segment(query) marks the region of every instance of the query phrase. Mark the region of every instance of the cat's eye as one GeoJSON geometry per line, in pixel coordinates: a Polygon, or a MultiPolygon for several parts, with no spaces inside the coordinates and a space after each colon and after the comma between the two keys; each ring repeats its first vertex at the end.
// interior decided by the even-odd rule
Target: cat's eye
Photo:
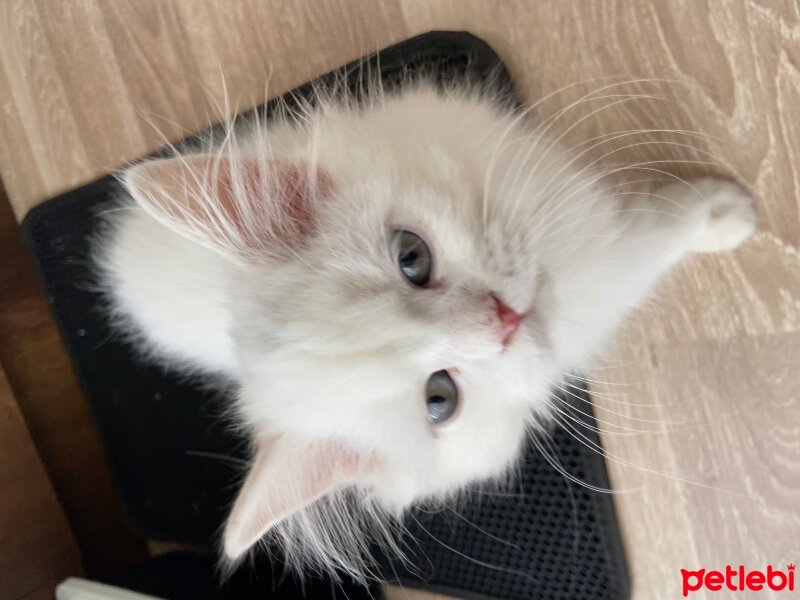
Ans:
{"type": "Polygon", "coordinates": [[[397,240],[396,245],[398,266],[407,280],[416,286],[425,286],[430,279],[432,267],[432,256],[429,247],[421,237],[409,231],[397,231],[397,240]]]}
{"type": "Polygon", "coordinates": [[[441,370],[432,374],[429,378],[426,385],[426,402],[428,419],[432,424],[437,425],[444,423],[454,415],[458,406],[459,398],[458,389],[455,383],[446,370],[441,370]]]}

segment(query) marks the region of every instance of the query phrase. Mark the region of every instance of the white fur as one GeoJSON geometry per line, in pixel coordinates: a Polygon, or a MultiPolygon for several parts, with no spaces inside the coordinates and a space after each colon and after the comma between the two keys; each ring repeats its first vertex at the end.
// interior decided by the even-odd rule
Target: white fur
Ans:
{"type": "Polygon", "coordinates": [[[106,273],[106,286],[112,290],[116,310],[122,317],[135,320],[134,334],[143,335],[146,343],[152,346],[148,350],[180,367],[192,367],[202,370],[234,375],[237,368],[233,341],[230,336],[231,314],[226,308],[225,278],[232,267],[228,259],[173,233],[137,207],[130,207],[116,220],[113,236],[98,255],[106,273]]]}
{"type": "MultiPolygon", "coordinates": [[[[378,467],[358,475],[351,489],[373,513],[398,515],[414,501],[451,495],[470,483],[504,475],[515,460],[528,428],[548,414],[548,391],[564,374],[589,365],[629,310],[640,304],[659,277],[686,252],[734,248],[753,230],[755,219],[749,196],[734,183],[706,178],[690,186],[675,183],[632,198],[605,191],[598,175],[582,171],[571,157],[514,111],[501,107],[484,94],[464,89],[445,94],[418,84],[399,95],[376,93],[364,109],[339,101],[323,101],[319,108],[308,108],[300,122],[284,119],[265,127],[257,122],[211,151],[235,159],[303,161],[328,173],[334,183],[331,197],[319,205],[319,230],[291,255],[243,261],[202,245],[165,219],[159,222],[137,206],[118,213],[115,230],[100,253],[116,308],[129,317],[152,351],[172,363],[230,375],[241,384],[236,410],[256,440],[281,433],[306,441],[340,439],[365,456],[379,456],[378,467]],[[402,278],[391,252],[390,231],[397,228],[413,230],[424,237],[434,252],[434,289],[415,289],[402,278]],[[424,385],[431,372],[456,368],[462,403],[457,419],[436,430],[426,421],[424,385]],[[491,292],[518,312],[531,311],[511,345],[503,352],[491,292]]],[[[364,568],[358,534],[337,535],[352,519],[345,509],[325,510],[339,498],[335,492],[274,527],[293,559],[322,567],[364,568]]]]}

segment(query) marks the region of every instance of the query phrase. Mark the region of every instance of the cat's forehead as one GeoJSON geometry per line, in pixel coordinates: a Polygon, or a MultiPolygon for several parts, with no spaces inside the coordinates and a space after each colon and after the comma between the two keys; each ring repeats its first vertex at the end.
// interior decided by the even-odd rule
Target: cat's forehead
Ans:
{"type": "MultiPolygon", "coordinates": [[[[409,231],[421,237],[432,255],[433,277],[436,283],[464,286],[468,292],[491,292],[522,305],[528,302],[536,271],[534,255],[527,238],[496,220],[494,211],[487,208],[480,189],[470,185],[445,186],[438,182],[422,179],[387,184],[376,177],[370,177],[345,190],[330,209],[333,215],[325,220],[326,226],[299,266],[326,263],[327,269],[312,268],[318,279],[343,284],[349,307],[353,299],[369,301],[375,295],[375,308],[380,311],[381,291],[402,295],[415,294],[408,306],[414,306],[419,290],[411,290],[399,272],[395,246],[398,232],[409,231]]],[[[423,295],[430,304],[446,304],[454,298],[423,295]]]]}

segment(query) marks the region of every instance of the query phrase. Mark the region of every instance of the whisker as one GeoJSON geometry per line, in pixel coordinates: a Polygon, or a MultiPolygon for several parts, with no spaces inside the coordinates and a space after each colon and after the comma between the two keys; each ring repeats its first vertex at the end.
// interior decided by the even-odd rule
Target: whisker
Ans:
{"type": "Polygon", "coordinates": [[[622,466],[632,468],[638,471],[657,476],[680,483],[731,495],[756,500],[756,496],[733,490],[718,487],[680,477],[672,474],[638,465],[609,452],[588,438],[583,434],[568,423],[560,423],[570,435],[577,436],[582,439],[575,438],[577,440],[604,457],[604,458],[622,466]]]}
{"type": "Polygon", "coordinates": [[[484,529],[480,527],[450,507],[445,507],[458,518],[466,523],[484,535],[488,537],[506,545],[513,548],[518,549],[519,547],[518,545],[508,541],[495,535],[490,533],[484,529]]]}
{"type": "Polygon", "coordinates": [[[227,455],[217,453],[202,451],[195,451],[187,450],[186,454],[190,456],[205,458],[215,459],[221,462],[231,464],[240,467],[247,467],[250,465],[250,461],[243,459],[227,455]]]}
{"type": "Polygon", "coordinates": [[[595,486],[579,479],[567,471],[545,451],[537,437],[535,435],[530,437],[531,441],[549,465],[554,468],[557,472],[568,480],[580,486],[595,492],[607,494],[611,494],[620,493],[616,490],[595,486]]]}
{"type": "Polygon", "coordinates": [[[523,577],[535,583],[539,583],[538,579],[526,572],[522,571],[498,566],[472,557],[458,550],[447,544],[434,535],[411,513],[409,515],[422,530],[434,541],[442,546],[446,549],[463,558],[468,561],[483,567],[500,572],[523,577]]]}

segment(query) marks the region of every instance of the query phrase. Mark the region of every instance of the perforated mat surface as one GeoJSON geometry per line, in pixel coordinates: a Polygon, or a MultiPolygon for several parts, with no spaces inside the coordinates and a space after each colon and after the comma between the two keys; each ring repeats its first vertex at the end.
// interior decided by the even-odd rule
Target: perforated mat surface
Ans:
{"type": "MultiPolygon", "coordinates": [[[[140,361],[109,325],[93,288],[89,244],[103,224],[98,214],[110,207],[117,185],[110,176],[33,208],[22,224],[25,241],[45,286],[55,315],[99,429],[130,529],[143,537],[197,544],[212,543],[235,493],[241,471],[234,459],[245,459],[246,444],[232,433],[224,416],[229,397],[140,361]]],[[[581,423],[579,441],[559,427],[537,438],[526,450],[517,479],[503,490],[475,490],[451,508],[414,512],[408,519],[409,534],[405,541],[412,564],[383,560],[385,578],[469,598],[570,600],[627,599],[627,576],[610,494],[592,491],[577,481],[603,489],[609,486],[587,394],[576,391],[575,397],[562,397],[573,419],[581,423]]],[[[365,66],[390,86],[423,69],[446,80],[472,78],[493,84],[504,101],[514,102],[513,86],[500,60],[488,46],[469,34],[436,32],[417,37],[341,69],[352,90],[361,84],[365,66]]],[[[294,91],[295,96],[311,94],[309,85],[294,91]]],[[[334,80],[331,73],[315,83],[324,86],[334,80]]]]}

